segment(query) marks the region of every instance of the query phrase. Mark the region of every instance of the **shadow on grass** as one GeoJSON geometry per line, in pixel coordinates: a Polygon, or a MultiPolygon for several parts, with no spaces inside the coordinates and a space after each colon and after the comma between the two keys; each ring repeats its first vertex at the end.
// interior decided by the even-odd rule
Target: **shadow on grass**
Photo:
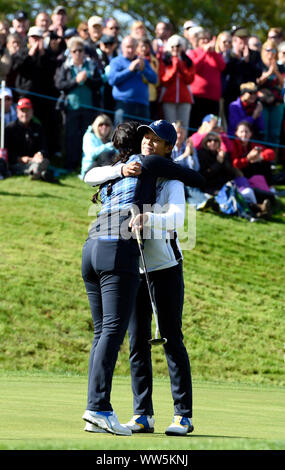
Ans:
{"type": "Polygon", "coordinates": [[[16,193],[4,191],[0,191],[0,196],[9,196],[25,198],[47,198],[64,199],[64,197],[58,196],[53,195],[48,193],[34,194],[35,195],[30,194],[16,193]]]}

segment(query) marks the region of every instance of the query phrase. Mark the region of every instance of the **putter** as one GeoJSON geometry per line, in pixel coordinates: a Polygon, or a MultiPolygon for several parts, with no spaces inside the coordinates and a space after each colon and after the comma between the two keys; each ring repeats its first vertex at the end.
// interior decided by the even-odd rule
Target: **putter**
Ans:
{"type": "MultiPolygon", "coordinates": [[[[135,233],[143,265],[143,269],[145,276],[147,284],[150,299],[152,308],[153,315],[155,320],[156,329],[155,330],[155,337],[147,341],[152,345],[157,345],[164,344],[168,341],[167,340],[166,338],[162,338],[159,331],[158,321],[158,317],[156,304],[151,290],[149,277],[148,274],[146,267],[145,259],[143,249],[143,245],[139,229],[135,226],[135,233]]],[[[132,217],[135,217],[136,215],[132,207],[131,211],[132,217]]]]}

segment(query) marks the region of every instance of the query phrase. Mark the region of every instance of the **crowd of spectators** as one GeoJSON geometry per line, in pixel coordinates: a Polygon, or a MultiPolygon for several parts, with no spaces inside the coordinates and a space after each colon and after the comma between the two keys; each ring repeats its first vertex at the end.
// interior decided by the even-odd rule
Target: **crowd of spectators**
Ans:
{"type": "Polygon", "coordinates": [[[116,18],[104,18],[94,15],[74,27],[70,27],[68,13],[65,7],[58,5],[50,15],[42,10],[32,22],[24,11],[18,11],[11,22],[0,20],[0,76],[7,86],[1,90],[1,100],[5,100],[5,152],[0,152],[7,160],[7,174],[31,173],[34,180],[46,170],[46,163],[50,161],[70,172],[77,171],[83,176],[88,164],[92,165],[106,163],[106,154],[113,158],[113,150],[110,143],[112,127],[127,119],[145,123],[162,118],[175,123],[179,137],[172,158],[181,164],[193,164],[207,179],[207,194],[215,194],[226,180],[241,177],[263,176],[267,191],[275,192],[271,168],[273,162],[285,163],[283,150],[285,129],[284,110],[285,44],[281,28],[270,28],[265,41],[242,27],[235,27],[228,31],[221,31],[214,35],[207,29],[191,20],[186,21],[181,32],[177,35],[169,21],[158,21],[153,38],[142,21],[134,21],[126,34],[122,35],[121,26],[116,18]]]}

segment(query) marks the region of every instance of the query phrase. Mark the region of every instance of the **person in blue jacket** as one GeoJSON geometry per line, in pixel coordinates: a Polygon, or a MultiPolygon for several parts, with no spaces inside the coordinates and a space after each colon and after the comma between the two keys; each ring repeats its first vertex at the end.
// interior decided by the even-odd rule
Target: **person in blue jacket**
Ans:
{"type": "Polygon", "coordinates": [[[121,46],[122,53],[111,60],[110,65],[108,82],[113,88],[113,96],[116,102],[115,109],[115,126],[127,119],[133,119],[140,120],[144,123],[150,116],[149,91],[149,83],[157,84],[157,75],[146,59],[137,57],[136,52],[137,43],[135,39],[130,36],[126,36],[123,40],[121,46]]]}
{"type": "Polygon", "coordinates": [[[81,178],[83,179],[85,174],[91,167],[108,165],[112,163],[117,153],[111,141],[113,130],[112,120],[106,114],[100,114],[88,128],[83,137],[83,146],[82,144],[83,155],[81,165],[81,178]]]}

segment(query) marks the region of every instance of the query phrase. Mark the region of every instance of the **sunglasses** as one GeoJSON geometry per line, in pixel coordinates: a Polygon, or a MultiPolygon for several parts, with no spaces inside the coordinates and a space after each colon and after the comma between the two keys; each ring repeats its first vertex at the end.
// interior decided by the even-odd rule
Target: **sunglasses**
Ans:
{"type": "Polygon", "coordinates": [[[219,140],[215,138],[210,138],[207,140],[207,144],[209,142],[214,142],[219,143],[219,140]]]}
{"type": "Polygon", "coordinates": [[[224,40],[221,42],[225,43],[229,43],[230,44],[233,42],[230,40],[224,40]]]}
{"type": "Polygon", "coordinates": [[[73,53],[79,52],[77,53],[82,53],[83,51],[83,49],[76,49],[71,51],[73,53]]]}
{"type": "Polygon", "coordinates": [[[117,26],[113,26],[113,27],[108,28],[112,30],[114,30],[112,29],[118,30],[121,28],[117,26]]]}
{"type": "Polygon", "coordinates": [[[100,124],[99,123],[99,127],[104,126],[110,127],[110,124],[108,123],[104,123],[104,122],[100,124]]]}
{"type": "Polygon", "coordinates": [[[269,48],[264,50],[267,52],[271,52],[276,53],[277,52],[276,49],[272,48],[272,49],[269,48]]]}

